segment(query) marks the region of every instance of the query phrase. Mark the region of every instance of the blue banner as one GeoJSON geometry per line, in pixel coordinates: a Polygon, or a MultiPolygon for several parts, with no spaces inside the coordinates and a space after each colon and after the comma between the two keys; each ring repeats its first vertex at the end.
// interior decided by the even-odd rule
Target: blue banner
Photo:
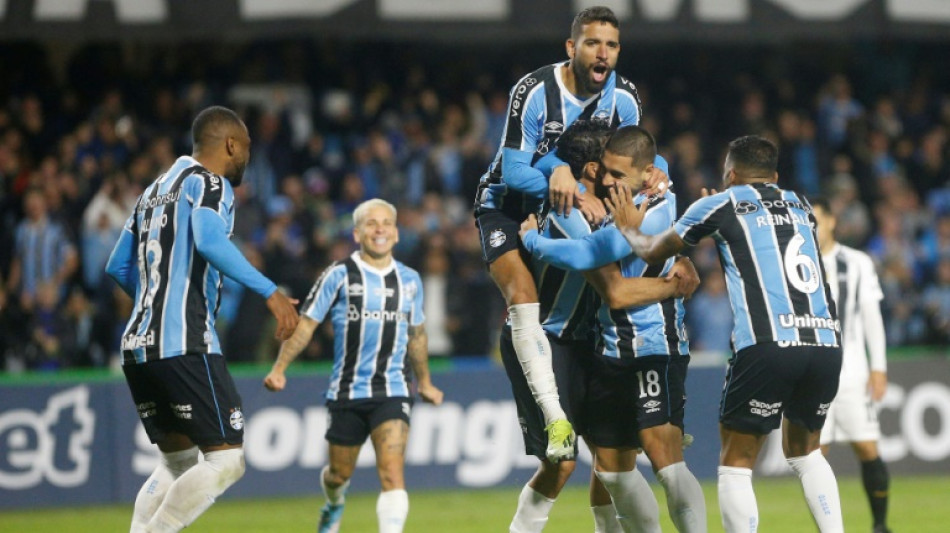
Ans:
{"type": "MultiPolygon", "coordinates": [[[[132,502],[139,488],[158,462],[158,449],[150,443],[139,422],[124,381],[51,385],[2,386],[0,397],[0,509],[122,502],[132,502]]],[[[418,401],[413,409],[406,461],[406,483],[413,488],[475,488],[524,485],[536,468],[538,460],[525,454],[507,378],[501,369],[488,367],[477,370],[462,370],[435,374],[434,381],[446,392],[445,403],[437,408],[418,401]]],[[[249,497],[318,494],[318,474],[327,461],[326,415],[323,399],[327,375],[290,376],[286,390],[276,394],[265,390],[259,377],[236,378],[247,416],[245,440],[247,472],[244,478],[228,491],[228,496],[249,497]]],[[[950,393],[945,360],[892,363],[892,392],[882,405],[882,456],[892,462],[892,472],[924,470],[950,472],[950,393]]],[[[689,369],[686,428],[696,441],[686,452],[687,462],[699,478],[715,478],[719,449],[717,416],[723,373],[721,367],[697,367],[689,369]]],[[[352,491],[378,491],[372,446],[364,445],[353,480],[352,491]]],[[[768,447],[760,464],[761,475],[785,474],[781,450],[768,447]]],[[[587,484],[591,458],[585,447],[571,483],[587,484]]]]}

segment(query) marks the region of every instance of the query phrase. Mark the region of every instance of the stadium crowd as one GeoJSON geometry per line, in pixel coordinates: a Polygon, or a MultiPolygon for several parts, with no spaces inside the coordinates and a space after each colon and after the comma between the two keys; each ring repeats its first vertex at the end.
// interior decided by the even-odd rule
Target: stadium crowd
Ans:
{"type": "MultiPolygon", "coordinates": [[[[253,263],[302,302],[319,271],[354,250],[350,212],[360,201],[379,196],[399,206],[401,233],[395,256],[422,273],[430,348],[432,355],[482,355],[490,352],[505,309],[484,268],[471,207],[477,182],[495,153],[506,119],[507,89],[525,66],[555,61],[560,48],[557,42],[512,50],[326,41],[298,41],[243,44],[123,45],[93,44],[63,49],[20,43],[0,44],[0,291],[0,354],[5,371],[110,365],[132,302],[104,275],[103,266],[139,192],[179,155],[191,152],[189,128],[197,111],[216,102],[238,109],[251,129],[252,154],[245,184],[235,190],[237,214],[233,238],[253,263]]],[[[718,187],[724,143],[741,134],[762,133],[780,143],[780,185],[829,199],[838,217],[839,241],[865,250],[874,257],[885,293],[883,309],[889,345],[950,343],[950,83],[937,47],[880,44],[833,48],[818,45],[757,50],[635,45],[616,68],[636,82],[644,107],[643,126],[654,133],[670,168],[681,209],[697,198],[702,187],[718,187]]],[[[689,303],[687,318],[693,349],[728,350],[731,314],[716,254],[707,241],[692,254],[704,283],[689,303]]],[[[226,282],[219,322],[230,361],[270,361],[276,353],[263,300],[226,282]]],[[[303,359],[330,359],[329,329],[321,328],[303,359]]]]}

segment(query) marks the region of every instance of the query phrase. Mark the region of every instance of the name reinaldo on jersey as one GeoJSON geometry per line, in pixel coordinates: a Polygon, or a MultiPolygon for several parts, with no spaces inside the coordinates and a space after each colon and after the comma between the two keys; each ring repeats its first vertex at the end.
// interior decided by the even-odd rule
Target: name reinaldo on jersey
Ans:
{"type": "Polygon", "coordinates": [[[408,314],[402,311],[386,310],[369,310],[365,309],[359,310],[355,305],[350,304],[347,309],[347,320],[351,322],[356,322],[362,320],[381,320],[387,322],[404,322],[408,321],[408,314]]]}

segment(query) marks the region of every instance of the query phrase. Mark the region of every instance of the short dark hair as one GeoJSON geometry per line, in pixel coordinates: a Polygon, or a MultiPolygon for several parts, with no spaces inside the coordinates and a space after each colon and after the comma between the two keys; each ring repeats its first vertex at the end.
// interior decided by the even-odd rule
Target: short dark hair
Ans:
{"type": "Polygon", "coordinates": [[[599,162],[606,142],[613,130],[607,121],[594,119],[592,120],[577,120],[568,127],[559,138],[556,145],[558,157],[569,165],[572,173],[576,179],[581,178],[584,166],[590,162],[599,162]]]}
{"type": "Polygon", "coordinates": [[[748,135],[736,139],[729,143],[728,155],[736,172],[746,178],[757,179],[771,179],[777,170],[778,158],[778,148],[774,143],[763,137],[756,135],[748,135]]]}
{"type": "Polygon", "coordinates": [[[637,168],[643,168],[654,162],[657,152],[655,138],[648,131],[641,127],[632,125],[619,128],[607,142],[605,149],[615,154],[632,158],[633,166],[637,168]]]}
{"type": "Polygon", "coordinates": [[[208,144],[215,139],[222,136],[222,129],[228,126],[235,126],[240,128],[242,124],[241,118],[231,109],[221,106],[211,106],[199,112],[194,121],[192,127],[192,139],[195,149],[208,144]]]}
{"type": "Polygon", "coordinates": [[[825,196],[814,195],[807,198],[808,202],[813,208],[817,207],[822,209],[827,215],[835,216],[831,208],[830,203],[825,196]]]}
{"type": "Polygon", "coordinates": [[[576,15],[572,23],[571,30],[571,38],[574,39],[581,34],[581,30],[582,26],[594,22],[602,22],[611,24],[614,27],[619,29],[619,21],[617,17],[610,8],[603,6],[592,6],[581,11],[576,15]]]}

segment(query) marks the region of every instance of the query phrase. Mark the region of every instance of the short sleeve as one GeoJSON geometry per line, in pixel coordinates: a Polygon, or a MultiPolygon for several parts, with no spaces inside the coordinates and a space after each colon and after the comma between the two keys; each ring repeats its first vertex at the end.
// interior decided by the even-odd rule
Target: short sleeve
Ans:
{"type": "Polygon", "coordinates": [[[335,263],[324,271],[314,284],[303,305],[303,314],[318,322],[323,322],[327,314],[339,295],[341,288],[345,285],[346,275],[346,268],[341,264],[335,263]]]}
{"type": "Polygon", "coordinates": [[[423,306],[424,297],[421,279],[416,273],[407,285],[406,291],[412,303],[409,324],[412,326],[419,326],[425,322],[425,318],[423,306]]]}
{"type": "Polygon", "coordinates": [[[731,202],[728,193],[723,192],[698,200],[689,206],[684,214],[674,225],[674,229],[687,245],[694,246],[703,238],[717,232],[722,224],[731,202]]]}
{"type": "Polygon", "coordinates": [[[530,75],[522,79],[513,87],[510,95],[508,109],[508,120],[505,133],[503,147],[528,152],[534,152],[542,135],[542,124],[545,108],[543,83],[530,75]]]}
{"type": "Polygon", "coordinates": [[[876,270],[873,262],[869,256],[863,255],[861,263],[861,279],[860,283],[859,296],[862,303],[876,303],[882,300],[884,296],[876,270]]]}
{"type": "Polygon", "coordinates": [[[208,208],[216,212],[227,222],[233,207],[233,195],[230,188],[230,183],[224,178],[210,172],[200,171],[187,177],[183,187],[187,201],[192,204],[193,209],[208,208]]]}

